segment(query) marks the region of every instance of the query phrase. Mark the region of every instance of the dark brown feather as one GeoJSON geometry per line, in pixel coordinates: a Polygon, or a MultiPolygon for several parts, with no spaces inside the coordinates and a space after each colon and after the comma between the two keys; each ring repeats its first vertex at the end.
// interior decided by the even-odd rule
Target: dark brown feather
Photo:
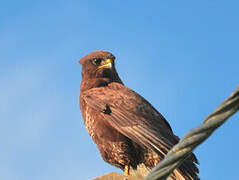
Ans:
{"type": "MultiPolygon", "coordinates": [[[[99,72],[96,67],[91,64],[91,59],[96,57],[105,58],[114,58],[114,56],[105,51],[98,51],[83,58],[80,62],[83,66],[82,76],[83,76],[81,87],[80,101],[80,105],[85,124],[89,133],[97,145],[104,160],[109,163],[119,168],[123,169],[125,165],[129,165],[137,170],[137,166],[142,163],[147,167],[151,169],[156,165],[179,140],[179,138],[173,134],[172,130],[169,124],[163,116],[146,100],[135,92],[124,86],[118,75],[114,66],[112,68],[110,73],[106,76],[105,76],[103,71],[99,72]]],[[[199,179],[197,176],[198,170],[195,164],[198,161],[192,153],[177,170],[182,176],[185,179],[199,179]]]]}

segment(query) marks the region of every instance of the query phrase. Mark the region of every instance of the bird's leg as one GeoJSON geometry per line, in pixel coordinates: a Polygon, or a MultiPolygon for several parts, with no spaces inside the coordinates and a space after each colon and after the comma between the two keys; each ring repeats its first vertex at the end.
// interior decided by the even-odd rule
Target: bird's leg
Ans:
{"type": "Polygon", "coordinates": [[[129,175],[129,169],[130,169],[129,165],[125,165],[124,170],[124,176],[128,177],[129,175]]]}

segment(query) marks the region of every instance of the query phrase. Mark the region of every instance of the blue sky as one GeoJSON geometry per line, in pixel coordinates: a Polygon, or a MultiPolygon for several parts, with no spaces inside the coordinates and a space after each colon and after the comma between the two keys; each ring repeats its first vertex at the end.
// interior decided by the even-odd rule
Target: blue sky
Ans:
{"type": "MultiPolygon", "coordinates": [[[[234,0],[226,1],[151,1],[90,1],[64,1],[60,0],[46,1],[18,1],[10,0],[1,3],[0,8],[0,84],[0,145],[0,179],[7,180],[87,180],[111,171],[120,171],[104,162],[101,158],[99,152],[85,129],[78,104],[78,98],[81,79],[81,67],[77,64],[80,58],[90,52],[96,50],[107,50],[111,52],[117,57],[116,64],[118,71],[125,84],[149,100],[169,121],[175,133],[181,137],[192,128],[200,124],[206,116],[232,92],[239,83],[239,62],[238,47],[239,37],[238,10],[239,2],[234,0]]],[[[205,179],[238,179],[238,164],[239,158],[235,154],[235,150],[239,148],[238,141],[239,114],[236,114],[203,144],[197,148],[195,152],[200,162],[200,178],[205,179]]]]}

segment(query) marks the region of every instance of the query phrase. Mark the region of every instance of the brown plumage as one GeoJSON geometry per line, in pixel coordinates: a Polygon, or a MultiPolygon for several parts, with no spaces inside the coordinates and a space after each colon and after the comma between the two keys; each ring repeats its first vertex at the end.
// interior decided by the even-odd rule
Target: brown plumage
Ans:
{"type": "MultiPolygon", "coordinates": [[[[82,80],[80,90],[80,107],[86,127],[90,135],[98,147],[102,157],[105,161],[123,170],[128,171],[127,167],[131,175],[143,178],[156,165],[179,140],[179,138],[173,134],[172,130],[169,124],[163,116],[146,100],[141,96],[124,85],[119,77],[115,67],[115,58],[111,53],[104,51],[95,51],[82,58],[79,62],[82,66],[82,80]]],[[[197,175],[199,171],[195,164],[198,161],[192,153],[174,172],[168,179],[192,180],[199,179],[197,175]]]]}

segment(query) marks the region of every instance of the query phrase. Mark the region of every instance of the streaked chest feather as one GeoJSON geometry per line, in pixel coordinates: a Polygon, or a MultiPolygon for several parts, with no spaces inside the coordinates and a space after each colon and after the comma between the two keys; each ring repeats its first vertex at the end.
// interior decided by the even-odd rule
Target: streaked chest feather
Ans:
{"type": "Polygon", "coordinates": [[[96,126],[95,121],[95,119],[91,116],[89,111],[90,111],[89,107],[87,106],[86,105],[85,114],[85,123],[87,130],[92,138],[94,138],[95,134],[94,134],[96,126]]]}

